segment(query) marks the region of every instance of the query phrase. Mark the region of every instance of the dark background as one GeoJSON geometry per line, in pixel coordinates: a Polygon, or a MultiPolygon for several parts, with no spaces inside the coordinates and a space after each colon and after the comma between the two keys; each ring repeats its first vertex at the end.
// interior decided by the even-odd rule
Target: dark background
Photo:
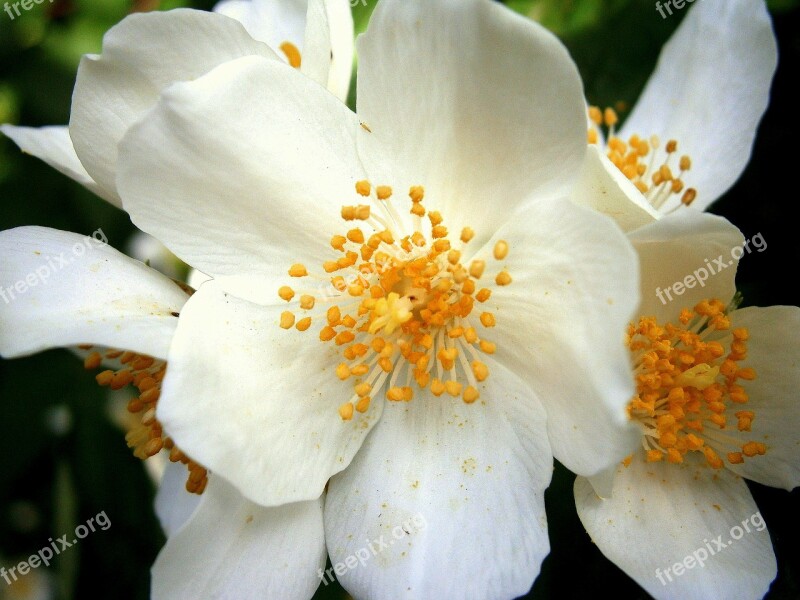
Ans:
{"type": "MultiPolygon", "coordinates": [[[[50,571],[40,568],[11,588],[0,580],[0,599],[35,598],[81,599],[91,596],[125,599],[148,598],[149,569],[164,539],[152,510],[153,486],[141,463],[126,447],[123,431],[109,418],[109,399],[72,355],[60,349],[0,365],[0,565],[11,566],[103,510],[113,524],[108,530],[95,532],[61,555],[50,571]],[[38,596],[44,586],[50,586],[51,595],[38,596]]],[[[769,109],[760,128],[752,160],[736,186],[710,209],[728,218],[749,238],[761,232],[769,249],[743,258],[737,279],[747,305],[800,304],[796,281],[800,259],[798,248],[797,190],[791,177],[797,173],[798,125],[796,84],[800,46],[798,1],[770,2],[780,49],[780,62],[769,109]]],[[[183,0],[58,0],[36,6],[13,21],[0,11],[0,121],[30,125],[67,124],[77,62],[84,52],[99,52],[102,33],[132,10],[168,9],[183,6],[210,9],[214,2],[183,0]]],[[[650,0],[509,0],[511,8],[536,17],[559,34],[570,49],[583,74],[589,102],[600,105],[633,104],[653,68],[660,49],[686,12],[661,20],[650,0]]],[[[0,139],[0,229],[35,224],[88,234],[101,227],[114,247],[124,249],[134,230],[125,214],[113,208],[36,159],[21,154],[9,140],[0,139]]],[[[552,548],[529,598],[587,597],[605,589],[621,598],[647,598],[647,594],[604,557],[590,541],[575,513],[572,491],[574,476],[559,465],[546,496],[552,548]]],[[[769,599],[800,599],[800,489],[791,493],[751,484],[751,489],[770,530],[780,569],[769,599]]],[[[364,30],[373,2],[354,8],[358,30],[364,30]]],[[[342,589],[331,585],[320,590],[318,598],[345,598],[342,589]]]]}

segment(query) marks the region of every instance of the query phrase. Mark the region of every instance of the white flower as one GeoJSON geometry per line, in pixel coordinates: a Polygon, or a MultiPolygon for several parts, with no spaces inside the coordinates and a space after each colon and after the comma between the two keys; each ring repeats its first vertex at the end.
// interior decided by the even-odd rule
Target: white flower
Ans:
{"type": "MultiPolygon", "coordinates": [[[[800,354],[794,333],[800,321],[798,307],[734,308],[736,253],[744,241],[740,232],[724,219],[690,210],[674,210],[690,185],[687,203],[703,209],[735,182],[747,161],[758,121],[764,110],[777,54],[768,16],[762,2],[704,2],[696,4],[662,54],[660,66],[625,127],[657,134],[664,140],[680,140],[677,145],[691,155],[677,178],[678,153],[672,153],[673,177],[642,194],[642,181],[631,181],[595,147],[590,147],[580,182],[573,192],[573,200],[616,218],[640,256],[642,304],[631,331],[631,347],[638,390],[629,407],[632,419],[641,427],[641,443],[625,463],[602,475],[576,479],[575,496],[580,519],[602,552],[656,598],[762,597],[775,576],[776,567],[769,536],[743,477],[768,485],[792,489],[800,482],[799,415],[795,405],[800,354]],[[658,292],[681,282],[683,291],[666,300],[658,292]],[[696,277],[682,285],[701,268],[706,271],[702,285],[696,277]],[[742,539],[734,539],[745,522],[749,528],[742,539]]],[[[658,171],[660,159],[655,159],[647,174],[658,171]]]]}
{"type": "Polygon", "coordinates": [[[644,195],[636,207],[624,202],[622,207],[608,199],[602,206],[608,214],[624,211],[630,221],[647,220],[647,215],[667,214],[686,204],[702,211],[727,191],[739,177],[749,159],[758,124],[769,102],[770,85],[777,65],[777,44],[764,0],[703,0],[692,7],[675,33],[662,50],[657,66],[631,113],[617,133],[617,117],[613,110],[590,109],[590,141],[597,141],[590,154],[603,154],[602,158],[592,157],[587,168],[594,170],[598,161],[608,170],[622,171],[644,195]],[[601,124],[610,128],[608,142],[600,129],[601,124]]]}
{"type": "Polygon", "coordinates": [[[104,36],[103,54],[84,56],[78,71],[69,126],[52,126],[37,128],[2,125],[0,130],[18,144],[23,151],[36,156],[116,206],[122,206],[116,185],[117,145],[131,125],[144,116],[157,101],[161,92],[176,82],[190,81],[229,61],[246,56],[259,56],[290,62],[343,100],[347,98],[353,57],[353,24],[348,0],[227,0],[216,6],[215,13],[185,9],[131,15],[104,36]],[[128,50],[133,47],[143,50],[132,59],[128,50]]]}
{"type": "MultiPolygon", "coordinates": [[[[355,596],[393,598],[412,589],[417,596],[508,598],[527,593],[548,547],[542,497],[552,471],[552,452],[575,471],[590,475],[621,458],[632,437],[623,408],[633,390],[621,334],[637,302],[635,259],[625,239],[609,221],[565,201],[585,150],[584,106],[577,71],[561,45],[548,33],[490,1],[385,2],[380,3],[360,47],[358,117],[307,78],[278,62],[250,56],[227,63],[194,81],[172,86],[121,141],[117,185],[131,219],[189,264],[212,276],[183,307],[171,350],[158,416],[181,448],[213,471],[207,495],[217,478],[243,493],[247,508],[225,520],[226,536],[244,530],[252,506],[317,501],[326,484],[325,539],[334,564],[421,512],[429,527],[339,578],[355,596]]],[[[180,532],[184,541],[169,565],[190,563],[213,591],[216,555],[186,554],[219,518],[217,501],[205,500],[210,516],[199,519],[199,510],[180,532]]],[[[193,594],[193,580],[173,578],[171,594],[193,594]]]]}
{"type": "MultiPolygon", "coordinates": [[[[162,370],[180,313],[189,295],[181,287],[159,273],[105,245],[97,244],[79,256],[73,250],[86,245],[85,236],[39,227],[24,227],[0,232],[0,249],[5,259],[0,265],[0,277],[5,295],[0,303],[0,354],[9,359],[56,347],[70,347],[83,356],[88,368],[103,366],[120,374],[120,382],[111,383],[108,370],[98,375],[98,381],[115,389],[125,386],[132,378],[121,375],[127,371],[157,373],[162,370]],[[139,354],[156,358],[154,362],[143,356],[141,365],[133,365],[118,348],[128,348],[139,354]]],[[[320,581],[316,570],[324,567],[326,556],[322,523],[322,499],[268,509],[249,502],[221,478],[210,476],[202,496],[187,493],[187,467],[169,462],[156,501],[156,511],[169,538],[154,566],[152,598],[195,598],[201,589],[211,594],[215,589],[235,598],[281,598],[302,600],[310,598],[320,581]],[[212,530],[215,542],[211,547],[198,541],[212,530]],[[203,561],[197,573],[190,569],[192,559],[203,561]]],[[[134,427],[126,436],[136,455],[144,459],[162,448],[163,439],[148,436],[154,424],[151,418],[149,426],[134,427]]],[[[143,386],[142,398],[129,404],[129,416],[147,421],[146,411],[155,404],[160,385],[143,386]],[[145,407],[131,414],[132,404],[147,399],[145,407]]],[[[203,478],[203,468],[189,467],[203,478]]]]}
{"type": "MultiPolygon", "coordinates": [[[[790,490],[800,484],[800,418],[796,398],[800,382],[800,347],[795,336],[800,324],[800,307],[728,308],[734,292],[735,265],[712,276],[701,290],[697,286],[664,307],[649,287],[643,288],[642,319],[632,327],[631,347],[638,389],[630,408],[631,418],[641,426],[642,442],[629,459],[614,470],[611,492],[601,499],[587,479],[579,477],[574,487],[579,517],[601,551],[656,598],[762,598],[777,573],[770,538],[743,478],[790,490]],[[743,535],[733,528],[746,528],[743,535]]],[[[719,255],[730,256],[730,250],[745,241],[736,228],[719,217],[685,212],[634,231],[630,237],[639,250],[643,270],[656,279],[682,281],[686,275],[719,255]]]]}
{"type": "MultiPolygon", "coordinates": [[[[106,56],[86,58],[76,87],[75,102],[82,107],[89,96],[92,108],[74,117],[73,129],[85,144],[77,143],[90,157],[86,169],[76,153],[67,127],[36,128],[5,126],[1,129],[27,152],[36,155],[118,207],[120,203],[114,180],[116,145],[125,130],[155,102],[161,90],[176,81],[191,79],[230,58],[252,54],[274,56],[261,42],[268,44],[284,60],[302,58],[301,70],[344,100],[349,88],[353,52],[352,19],[346,0],[298,2],[256,1],[220,3],[214,10],[243,23],[251,38],[237,24],[219,16],[190,11],[135,16],[108,33],[105,42],[106,56]],[[145,42],[155,52],[131,63],[114,48],[145,42]],[[97,70],[115,72],[116,78],[95,86],[97,70]],[[90,162],[99,155],[105,162],[90,162]]],[[[94,254],[91,261],[76,263],[76,270],[51,274],[48,264],[59,265],[58,257],[70,258],[73,245],[84,242],[81,236],[37,228],[25,228],[2,233],[5,261],[1,281],[14,284],[47,267],[48,283],[26,288],[24,296],[14,297],[13,304],[0,307],[0,352],[7,357],[20,356],[51,347],[93,342],[90,350],[75,349],[93,367],[99,354],[104,366],[123,372],[128,369],[113,357],[122,354],[111,348],[127,348],[157,358],[154,374],[163,363],[180,310],[188,295],[167,279],[107,247],[94,254]]],[[[216,546],[233,570],[227,576],[218,569],[208,570],[215,584],[240,598],[252,593],[285,598],[308,598],[320,582],[315,570],[324,566],[326,554],[322,533],[321,500],[267,510],[248,503],[222,480],[211,478],[193,530],[206,531],[201,521],[210,509],[217,526],[219,504],[214,502],[221,490],[226,493],[224,518],[239,518],[233,503],[252,506],[253,526],[249,528],[259,546],[254,554],[240,537],[227,548],[224,537],[241,533],[233,528],[220,527],[216,546]],[[237,550],[249,558],[255,570],[247,571],[233,557],[237,550]],[[306,536],[297,519],[306,520],[313,530],[306,536]],[[265,559],[273,568],[263,570],[265,559]]],[[[186,507],[184,521],[201,500],[186,491],[186,468],[182,465],[169,465],[166,485],[159,491],[158,514],[186,507]]],[[[182,545],[187,535],[171,537],[155,565],[153,595],[171,597],[172,577],[186,572],[174,569],[169,556],[191,553],[182,545]]],[[[157,452],[163,439],[148,437],[154,424],[135,428],[127,435],[128,442],[142,458],[157,452]]],[[[145,419],[152,402],[129,417],[145,419]]],[[[164,521],[168,534],[178,530],[164,521]]]]}

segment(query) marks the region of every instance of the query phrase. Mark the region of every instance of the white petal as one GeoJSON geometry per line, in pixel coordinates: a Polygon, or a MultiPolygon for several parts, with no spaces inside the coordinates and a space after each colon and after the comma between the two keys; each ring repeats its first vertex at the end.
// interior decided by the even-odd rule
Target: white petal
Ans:
{"type": "Polygon", "coordinates": [[[305,34],[304,35],[305,43],[302,55],[301,72],[321,85],[326,86],[328,81],[331,61],[331,35],[327,12],[325,6],[324,0],[309,0],[305,34]]]}
{"type": "Polygon", "coordinates": [[[382,419],[348,469],[331,480],[325,508],[326,538],[332,564],[343,563],[336,574],[347,591],[359,598],[470,598],[483,600],[515,598],[527,594],[549,549],[543,494],[552,476],[552,458],[546,436],[544,411],[525,383],[495,363],[490,364],[491,376],[480,386],[481,398],[472,406],[450,396],[434,397],[427,391],[417,394],[410,403],[387,403],[382,419]],[[352,567],[351,555],[363,560],[352,567]]]}
{"type": "Polygon", "coordinates": [[[744,238],[740,231],[725,218],[684,209],[629,234],[629,238],[636,249],[640,260],[642,302],[638,316],[656,316],[661,323],[671,322],[676,324],[682,308],[691,308],[704,299],[716,298],[727,304],[736,292],[735,278],[738,261],[732,254],[733,249],[742,247],[744,238]]]}
{"type": "Polygon", "coordinates": [[[354,48],[353,18],[349,0],[226,0],[216,5],[215,11],[240,21],[254,39],[265,42],[284,59],[284,55],[280,50],[281,43],[288,41],[300,50],[302,57],[302,71],[333,93],[343,101],[347,99],[352,71],[354,48]]]}
{"type": "Polygon", "coordinates": [[[307,14],[308,0],[226,0],[217,4],[213,11],[222,14],[239,21],[254,39],[264,43],[277,51],[283,42],[290,42],[303,52],[307,14]]]}
{"type": "MultiPolygon", "coordinates": [[[[693,161],[692,169],[684,178],[686,185],[698,189],[698,197],[692,207],[702,210],[723,194],[738,178],[748,161],[759,122],[768,105],[771,81],[777,65],[777,47],[769,15],[763,0],[702,0],[693,6],[673,36],[663,49],[656,69],[621,132],[623,140],[635,133],[648,137],[656,133],[664,143],[669,139],[678,140],[678,154],[689,154],[693,161]]],[[[667,211],[678,202],[674,200],[664,206],[667,211]]]]}
{"type": "Polygon", "coordinates": [[[76,154],[66,126],[50,126],[38,128],[7,125],[1,125],[0,131],[14,141],[24,153],[33,155],[42,160],[55,169],[79,183],[100,197],[117,207],[122,206],[113,190],[107,190],[96,183],[86,171],[76,154]]]}
{"type": "Polygon", "coordinates": [[[185,487],[188,476],[188,471],[185,465],[179,463],[167,462],[155,499],[155,511],[166,535],[171,538],[184,524],[188,522],[200,503],[202,496],[187,492],[185,487]]]}
{"type": "Polygon", "coordinates": [[[105,237],[99,229],[94,237],[39,227],[21,227],[0,232],[0,253],[3,257],[0,270],[0,353],[6,357],[23,356],[51,348],[89,343],[134,351],[161,358],[165,358],[178,320],[176,316],[188,296],[171,280],[103,243],[105,237]]]}
{"type": "Polygon", "coordinates": [[[411,185],[426,186],[426,207],[442,211],[448,227],[455,231],[471,224],[477,232],[476,242],[485,241],[526,198],[565,195],[580,169],[586,146],[585,109],[580,79],[575,66],[562,44],[544,28],[489,0],[381,0],[372,16],[367,33],[359,38],[358,115],[371,131],[359,130],[359,152],[376,184],[389,184],[404,196],[411,185]]]}
{"type": "Polygon", "coordinates": [[[354,50],[354,37],[352,13],[349,0],[309,0],[308,5],[308,13],[306,25],[304,50],[302,56],[302,72],[324,86],[341,100],[346,103],[352,71],[354,50]]]}
{"type": "Polygon", "coordinates": [[[629,232],[655,221],[661,216],[635,187],[603,153],[597,145],[588,145],[586,157],[577,183],[573,189],[570,198],[575,203],[595,210],[612,218],[624,232],[629,232]]]}
{"type": "MultiPolygon", "coordinates": [[[[763,484],[790,490],[800,484],[800,411],[798,407],[798,391],[800,387],[800,347],[797,342],[797,333],[800,329],[800,308],[792,306],[776,306],[765,308],[752,307],[734,311],[731,315],[732,328],[746,327],[750,333],[747,358],[739,363],[741,367],[753,367],[758,375],[754,381],[739,381],[748,393],[749,401],[736,409],[755,411],[751,432],[738,432],[735,426],[725,430],[725,437],[744,443],[751,441],[764,442],[768,448],[766,455],[745,459],[744,465],[730,465],[732,470],[745,477],[763,484]]],[[[741,451],[740,446],[728,451],[741,451]]]]}
{"type": "Polygon", "coordinates": [[[496,287],[488,301],[474,310],[494,312],[497,326],[486,331],[477,323],[478,332],[497,344],[497,360],[525,379],[542,401],[548,413],[548,430],[555,457],[572,471],[590,476],[628,455],[638,433],[630,425],[625,408],[634,392],[629,353],[624,344],[624,332],[638,304],[639,286],[637,257],[624,235],[610,219],[564,200],[537,202],[516,213],[476,257],[487,261],[486,279],[506,267],[514,282],[505,287],[496,287]],[[500,264],[491,257],[494,240],[506,239],[511,251],[500,264]]]}
{"type": "Polygon", "coordinates": [[[657,599],[703,600],[707,599],[738,600],[763,597],[776,574],[777,570],[769,534],[744,481],[727,471],[715,471],[705,466],[674,465],[667,463],[646,463],[638,454],[629,467],[619,467],[612,498],[598,499],[587,479],[579,477],[575,484],[575,496],[579,517],[594,542],[605,555],[657,599]],[[684,563],[684,570],[676,574],[675,563],[684,563]],[[718,550],[715,539],[726,546],[718,550]]]}
{"type": "Polygon", "coordinates": [[[152,107],[165,87],[177,81],[189,81],[201,76],[220,64],[239,57],[253,55],[276,58],[273,52],[264,44],[253,40],[239,23],[217,14],[201,11],[180,9],[171,11],[130,15],[105,35],[102,55],[85,55],[80,64],[73,96],[70,133],[77,154],[90,176],[109,193],[116,190],[117,146],[128,128],[152,107]]]}
{"type": "Polygon", "coordinates": [[[251,304],[222,292],[216,280],[205,283],[184,306],[169,356],[169,365],[157,411],[160,421],[182,450],[216,474],[233,483],[247,498],[265,506],[319,497],[329,477],[347,466],[382,411],[382,401],[374,401],[366,414],[357,413],[351,422],[343,422],[337,409],[353,395],[352,385],[339,380],[334,371],[342,359],[333,346],[321,344],[315,331],[281,330],[279,322],[286,305],[267,307],[251,304]]]}
{"type": "Polygon", "coordinates": [[[285,276],[290,265],[302,261],[312,273],[331,252],[329,241],[341,219],[341,204],[360,204],[354,183],[364,177],[355,149],[356,116],[329,93],[285,64],[251,57],[232,61],[194,82],[172,86],[146,120],[133,127],[121,144],[119,186],[134,223],[160,240],[185,262],[215,278],[233,276],[268,283],[285,276]]]}
{"type": "Polygon", "coordinates": [[[354,27],[351,4],[350,0],[325,0],[325,4],[330,32],[332,54],[327,88],[343,101],[347,101],[353,70],[353,63],[355,50],[354,41],[354,27]]]}
{"type": "Polygon", "coordinates": [[[152,568],[152,600],[194,600],[198,598],[212,598],[220,600],[262,600],[267,598],[309,600],[320,583],[318,571],[324,568],[326,555],[323,535],[322,499],[265,509],[245,499],[231,486],[218,477],[212,476],[195,513],[182,529],[169,538],[152,568]]]}

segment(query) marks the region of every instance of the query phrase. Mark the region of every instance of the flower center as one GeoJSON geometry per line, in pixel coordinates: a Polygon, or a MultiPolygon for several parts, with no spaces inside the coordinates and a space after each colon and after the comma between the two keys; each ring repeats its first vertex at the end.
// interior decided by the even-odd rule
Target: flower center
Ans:
{"type": "MultiPolygon", "coordinates": [[[[637,325],[631,324],[628,333],[628,343],[634,358],[637,393],[628,406],[629,416],[640,424],[643,434],[642,442],[647,462],[656,462],[665,459],[670,463],[681,464],[688,452],[702,452],[708,465],[716,469],[724,467],[722,453],[730,464],[741,464],[745,458],[766,454],[766,445],[753,441],[744,443],[724,433],[731,417],[735,417],[737,430],[750,432],[755,413],[744,408],[748,401],[748,395],[739,381],[749,381],[757,378],[753,368],[740,367],[739,362],[746,358],[749,333],[746,328],[731,330],[724,303],[718,300],[702,301],[693,310],[683,309],[679,325],[668,324],[661,327],[654,318],[642,317],[637,325]],[[740,447],[741,451],[726,452],[733,447],[740,447]]],[[[624,463],[630,464],[631,456],[624,463]]]]}
{"type": "Polygon", "coordinates": [[[156,405],[161,393],[161,387],[166,371],[166,362],[132,352],[112,349],[104,350],[94,350],[92,345],[83,345],[81,349],[90,352],[84,360],[84,365],[87,370],[94,370],[100,367],[103,361],[117,361],[122,367],[116,370],[104,370],[95,377],[98,385],[115,390],[120,390],[132,384],[139,392],[136,398],[129,401],[126,409],[135,419],[126,436],[126,441],[136,457],[145,460],[157,454],[164,448],[168,449],[170,462],[180,462],[186,466],[189,472],[185,490],[191,493],[202,494],[207,484],[207,470],[184,454],[169,437],[165,436],[160,422],[156,418],[156,405]]]}
{"type": "Polygon", "coordinates": [[[638,135],[632,135],[626,142],[615,135],[618,118],[617,113],[609,107],[604,111],[594,106],[589,108],[589,117],[592,124],[588,132],[588,142],[596,145],[599,141],[599,133],[605,125],[606,131],[606,154],[611,161],[637,188],[648,200],[655,209],[660,209],[671,197],[680,195],[681,202],[680,206],[688,206],[697,198],[697,191],[693,188],[686,188],[682,178],[692,167],[691,157],[685,155],[677,157],[678,142],[670,139],[663,149],[657,135],[646,139],[638,135]]]}
{"type": "MultiPolygon", "coordinates": [[[[341,419],[351,420],[355,411],[367,412],[373,395],[386,386],[386,398],[391,401],[411,401],[414,396],[414,387],[430,390],[437,397],[445,393],[471,404],[479,398],[478,383],[488,379],[489,369],[480,356],[495,353],[496,345],[483,337],[483,331],[495,326],[495,316],[490,311],[476,311],[476,303],[485,303],[492,294],[490,287],[478,287],[487,265],[483,259],[462,263],[462,255],[475,233],[467,226],[460,233],[459,248],[454,248],[441,213],[424,209],[424,187],[416,186],[408,190],[415,227],[413,233],[401,237],[389,224],[402,222],[391,200],[393,192],[387,185],[374,188],[368,181],[358,181],[355,192],[376,203],[384,216],[372,214],[371,205],[343,206],[341,216],[344,221],[362,221],[372,229],[366,233],[359,226],[330,239],[331,248],[341,254],[336,259],[323,262],[322,269],[326,275],[310,275],[303,264],[294,264],[288,274],[297,278],[310,277],[329,283],[327,293],[306,289],[295,302],[301,311],[311,311],[319,302],[329,305],[324,313],[297,318],[293,311],[284,311],[279,326],[304,332],[316,321],[320,340],[340,347],[343,360],[335,370],[340,380],[353,380],[353,395],[338,408],[341,419]],[[425,215],[431,223],[427,236],[421,232],[425,215]]],[[[503,261],[508,256],[509,246],[505,241],[497,241],[493,254],[495,261],[503,261]]],[[[503,268],[495,276],[494,285],[505,286],[513,282],[510,274],[503,268]]],[[[277,293],[285,302],[292,302],[297,294],[290,286],[282,286],[277,293]]]]}

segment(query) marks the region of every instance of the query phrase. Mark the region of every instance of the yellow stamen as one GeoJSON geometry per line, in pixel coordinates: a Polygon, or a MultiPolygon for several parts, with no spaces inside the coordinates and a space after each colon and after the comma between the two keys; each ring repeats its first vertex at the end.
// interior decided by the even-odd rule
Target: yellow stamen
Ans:
{"type": "Polygon", "coordinates": [[[495,245],[493,252],[494,258],[497,260],[502,260],[506,258],[509,251],[509,247],[507,242],[503,240],[499,240],[495,245]]]}
{"type": "MultiPolygon", "coordinates": [[[[343,221],[364,220],[372,232],[356,227],[330,238],[330,246],[337,256],[320,262],[322,274],[313,274],[314,279],[328,279],[335,296],[322,299],[306,293],[299,297],[300,310],[312,310],[320,300],[326,304],[324,318],[307,316],[295,322],[295,312],[286,311],[281,317],[281,327],[305,332],[318,322],[318,337],[324,343],[333,342],[342,361],[334,370],[337,378],[343,381],[353,379],[351,398],[339,405],[340,417],[345,421],[367,411],[374,396],[383,392],[390,401],[411,401],[417,389],[429,389],[436,398],[445,393],[471,404],[480,397],[479,385],[489,377],[489,369],[478,354],[493,354],[497,345],[479,337],[475,327],[478,320],[483,327],[495,327],[496,319],[492,312],[473,313],[474,303],[489,301],[492,286],[477,289],[476,280],[483,276],[486,266],[482,259],[462,264],[463,249],[452,248],[449,230],[440,212],[425,210],[425,188],[417,185],[408,189],[412,214],[429,217],[430,229],[427,234],[418,229],[405,232],[395,230],[398,214],[391,186],[373,186],[365,180],[356,182],[354,195],[384,201],[373,206],[382,214],[373,216],[369,205],[344,205],[340,211],[343,221]]],[[[496,260],[506,260],[509,244],[502,239],[494,245],[493,255],[496,260]]],[[[513,283],[510,273],[504,269],[497,274],[492,285],[504,286],[513,283]]],[[[476,236],[469,226],[460,230],[460,240],[465,245],[476,236]]],[[[294,289],[284,285],[278,295],[288,302],[295,299],[294,289]]],[[[290,269],[290,275],[298,277],[310,275],[304,265],[297,264],[290,269]]]]}
{"type": "Polygon", "coordinates": [[[302,60],[301,54],[298,48],[290,42],[286,41],[279,46],[280,50],[284,53],[288,60],[290,66],[297,69],[300,68],[302,60]]]}
{"type": "Polygon", "coordinates": [[[678,140],[669,139],[662,149],[659,138],[653,135],[649,140],[635,134],[624,140],[616,135],[615,129],[619,119],[614,109],[608,108],[603,111],[596,107],[590,107],[588,111],[590,122],[587,138],[588,144],[596,144],[600,142],[600,133],[603,127],[607,128],[606,155],[625,177],[629,179],[635,186],[650,202],[655,209],[661,209],[669,199],[677,197],[684,206],[690,205],[696,197],[697,191],[692,188],[686,190],[683,177],[692,167],[691,156],[685,155],[677,158],[678,140]],[[677,166],[679,173],[673,171],[677,166]]]}
{"type": "Polygon", "coordinates": [[[292,300],[295,294],[291,288],[287,286],[282,286],[279,290],[279,297],[287,302],[292,300]]]}
{"type": "MultiPolygon", "coordinates": [[[[161,424],[156,417],[156,408],[167,366],[165,362],[146,355],[139,355],[133,352],[111,349],[102,354],[97,351],[91,352],[84,361],[85,367],[90,370],[96,369],[105,361],[116,361],[125,367],[116,371],[109,369],[97,374],[96,379],[99,385],[119,389],[131,385],[138,390],[138,396],[128,402],[127,409],[131,419],[126,441],[136,457],[145,460],[159,453],[163,449],[169,450],[169,461],[180,462],[187,466],[188,475],[185,487],[188,492],[202,495],[207,483],[207,470],[184,454],[163,431],[161,424]]],[[[83,346],[84,350],[91,350],[93,346],[83,346]]]]}
{"type": "Polygon", "coordinates": [[[308,273],[305,266],[299,263],[291,266],[289,270],[289,276],[298,278],[300,277],[304,277],[308,275],[308,273]]]}
{"type": "Polygon", "coordinates": [[[281,313],[280,322],[280,327],[284,329],[289,329],[293,327],[295,322],[295,318],[294,314],[289,311],[285,311],[281,313]]]}
{"type": "Polygon", "coordinates": [[[756,372],[750,367],[741,368],[738,363],[746,354],[747,329],[737,329],[730,333],[730,319],[725,315],[726,305],[718,300],[707,300],[697,304],[693,310],[683,309],[678,324],[660,325],[654,318],[644,317],[628,328],[628,344],[634,357],[637,393],[628,406],[629,415],[642,427],[645,459],[651,462],[663,460],[675,464],[682,464],[688,452],[702,453],[708,466],[716,470],[725,466],[724,456],[729,464],[741,464],[745,459],[763,455],[768,450],[763,443],[752,441],[743,444],[740,450],[729,450],[732,439],[716,433],[727,429],[729,417],[735,416],[738,431],[751,431],[756,416],[753,410],[729,410],[748,401],[747,394],[736,381],[749,381],[756,378],[756,372]],[[720,337],[715,332],[729,333],[728,338],[720,337]],[[706,339],[712,334],[718,339],[706,339]]]}
{"type": "Polygon", "coordinates": [[[356,183],[356,193],[362,196],[367,197],[371,194],[371,185],[369,181],[363,180],[356,183]]]}
{"type": "Polygon", "coordinates": [[[379,200],[385,200],[389,199],[392,195],[392,188],[389,186],[378,186],[376,189],[376,195],[379,200]]]}

